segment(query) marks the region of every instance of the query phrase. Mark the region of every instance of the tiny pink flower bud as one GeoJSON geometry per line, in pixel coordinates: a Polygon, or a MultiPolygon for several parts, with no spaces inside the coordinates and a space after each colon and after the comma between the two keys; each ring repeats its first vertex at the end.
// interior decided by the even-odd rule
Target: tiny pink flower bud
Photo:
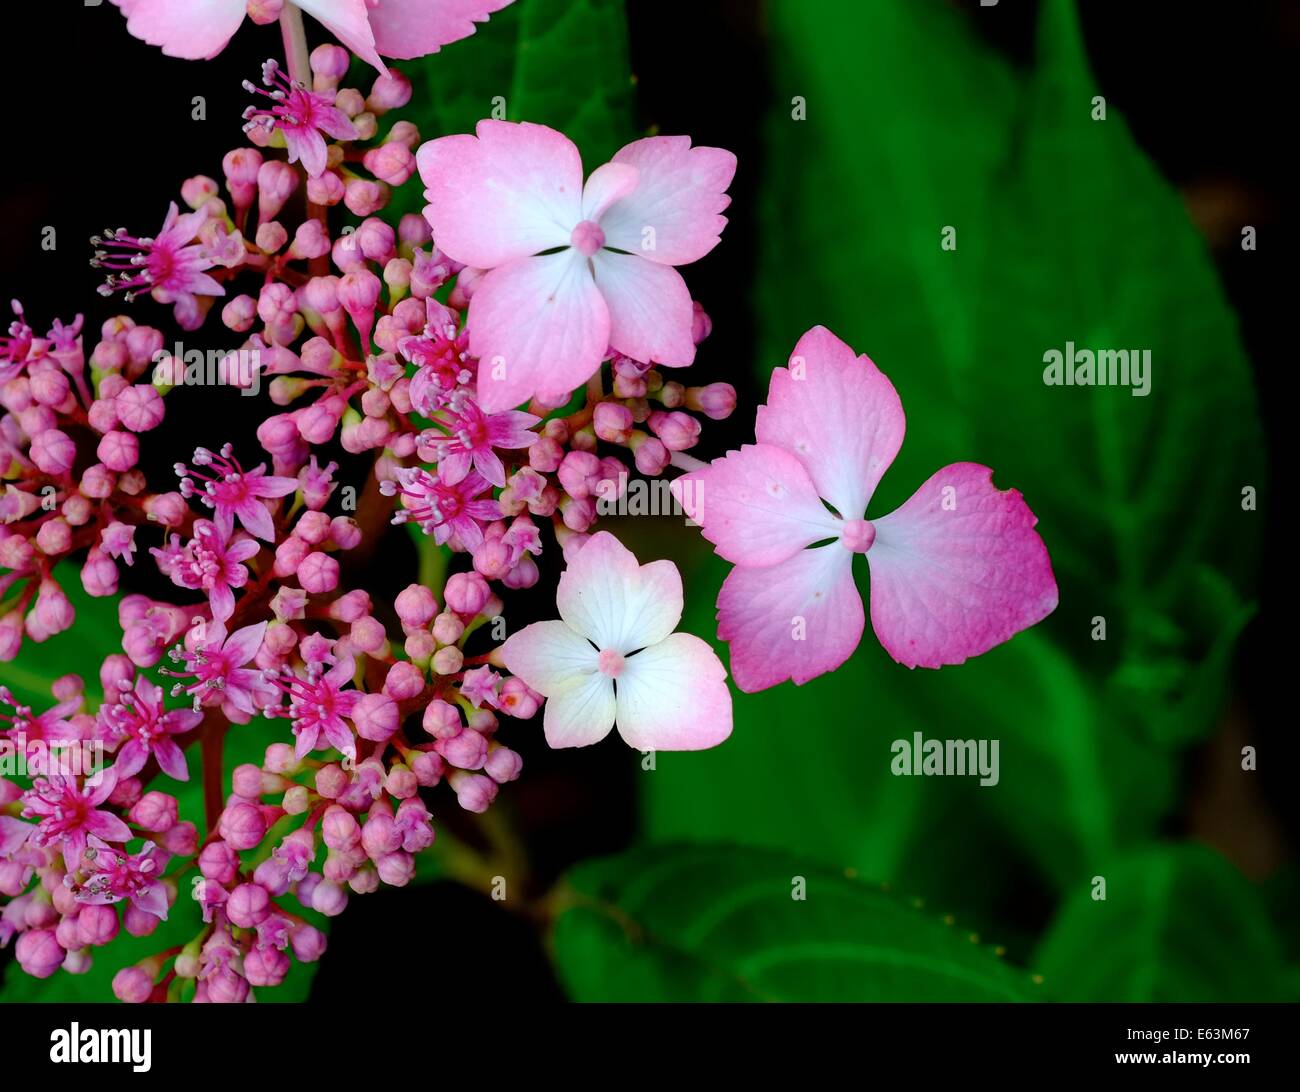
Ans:
{"type": "Polygon", "coordinates": [[[500,784],[516,780],[520,775],[522,768],[522,758],[518,753],[504,746],[494,746],[488,754],[484,763],[484,771],[496,782],[500,784]]]}
{"type": "Polygon", "coordinates": [[[337,516],[331,521],[330,544],[342,550],[350,550],[359,545],[363,534],[360,526],[353,517],[337,516]]]}
{"type": "Polygon", "coordinates": [[[277,253],[285,244],[288,240],[288,232],[279,221],[270,221],[261,225],[257,229],[254,240],[258,248],[268,254],[277,253]]]}
{"type": "Polygon", "coordinates": [[[389,187],[383,183],[360,179],[354,179],[345,185],[344,203],[350,211],[359,216],[370,216],[384,208],[389,198],[389,187]]]}
{"type": "Polygon", "coordinates": [[[76,457],[76,446],[72,439],[62,432],[53,428],[48,428],[33,437],[29,451],[31,459],[43,473],[51,475],[61,475],[67,473],[72,467],[76,457]]]}
{"type": "Polygon", "coordinates": [[[394,602],[395,608],[403,627],[418,628],[426,626],[438,610],[438,604],[432,592],[427,588],[418,584],[411,584],[398,594],[394,602]]]}
{"type": "Polygon", "coordinates": [[[185,500],[178,491],[150,496],[144,502],[144,511],[155,521],[164,527],[178,527],[183,522],[188,510],[185,500]]]}
{"type": "Polygon", "coordinates": [[[190,209],[197,210],[219,194],[219,185],[215,180],[207,176],[199,175],[185,180],[182,184],[180,192],[183,200],[190,209]]]}
{"type": "Polygon", "coordinates": [[[595,455],[588,452],[571,451],[564,458],[558,470],[557,476],[566,493],[576,499],[582,499],[590,495],[600,470],[600,461],[595,455]]]}
{"type": "Polygon", "coordinates": [[[102,437],[97,448],[97,456],[104,465],[116,472],[125,472],[135,466],[139,458],[139,443],[134,433],[122,431],[112,431],[102,437]]]}
{"type": "Polygon", "coordinates": [[[221,837],[237,852],[253,848],[261,842],[266,833],[266,821],[260,808],[252,804],[240,802],[226,807],[219,820],[218,831],[221,837]]]}
{"type": "Polygon", "coordinates": [[[397,701],[407,700],[418,696],[424,688],[424,674],[418,667],[407,661],[398,661],[389,669],[384,682],[384,692],[397,701]]]}
{"type": "Polygon", "coordinates": [[[649,418],[650,427],[659,437],[670,451],[684,451],[695,445],[699,439],[701,427],[698,421],[687,413],[656,411],[649,418]]]}
{"type": "Polygon", "coordinates": [[[221,316],[223,324],[229,329],[235,332],[244,333],[251,329],[257,317],[257,301],[252,297],[246,294],[242,294],[230,300],[222,309],[221,316]]]}
{"type": "Polygon", "coordinates": [[[436,616],[433,623],[432,632],[433,636],[439,644],[447,645],[456,644],[464,633],[465,625],[457,615],[450,612],[443,612],[436,616]]]}
{"type": "MultiPolygon", "coordinates": [[[[314,219],[303,221],[296,230],[293,243],[289,252],[290,257],[297,259],[312,259],[324,256],[330,252],[332,244],[325,225],[314,219]]],[[[324,314],[330,313],[334,307],[314,308],[324,314]]],[[[312,278],[316,280],[333,280],[333,278],[312,278]]]]}
{"type": "Polygon", "coordinates": [[[303,924],[294,928],[290,934],[290,944],[295,958],[301,962],[308,963],[317,961],[325,951],[326,945],[326,937],[321,931],[308,924],[303,924]]]}
{"type": "Polygon", "coordinates": [[[608,442],[621,444],[626,443],[633,425],[632,413],[626,406],[616,402],[601,402],[594,409],[594,429],[599,438],[608,442]]]}
{"type": "Polygon", "coordinates": [[[435,674],[444,675],[451,675],[461,670],[464,658],[460,649],[454,646],[448,646],[437,651],[433,656],[431,666],[435,674]]]}
{"type": "Polygon", "coordinates": [[[294,167],[281,160],[267,160],[261,164],[257,174],[258,202],[258,216],[260,223],[275,219],[298,184],[298,175],[294,167]]]}
{"type": "Polygon", "coordinates": [[[454,611],[463,617],[473,617],[481,611],[490,598],[491,590],[486,580],[479,573],[455,573],[448,579],[444,592],[447,609],[454,611]]]}
{"type": "Polygon", "coordinates": [[[90,466],[83,474],[78,488],[81,493],[88,498],[101,500],[106,499],[111,495],[116,487],[116,481],[113,471],[99,462],[90,466]]]}
{"type": "Polygon", "coordinates": [[[358,733],[364,739],[382,742],[390,738],[396,731],[399,725],[399,715],[397,705],[388,695],[381,693],[367,693],[359,699],[353,711],[352,718],[358,733]]]}
{"type": "Polygon", "coordinates": [[[422,726],[425,732],[439,740],[452,738],[461,732],[463,725],[458,707],[439,699],[434,699],[425,709],[422,719],[422,726]]]}
{"type": "Polygon", "coordinates": [[[337,560],[322,552],[312,552],[305,557],[297,569],[298,580],[303,589],[312,594],[320,594],[332,591],[338,586],[339,576],[339,565],[337,560]]]}
{"type": "Polygon", "coordinates": [[[687,408],[703,412],[711,419],[720,420],[727,418],[735,410],[737,403],[737,394],[735,389],[730,383],[718,382],[702,387],[688,388],[686,392],[686,404],[687,408]]]}
{"type": "Polygon", "coordinates": [[[487,740],[478,732],[467,728],[452,737],[438,740],[435,748],[450,765],[462,769],[474,770],[482,768],[487,752],[487,740]]]}
{"type": "Polygon", "coordinates": [[[377,148],[369,150],[363,158],[363,165],[381,181],[393,186],[400,186],[410,179],[416,168],[415,155],[404,143],[390,141],[377,148]]]}
{"type": "Polygon", "coordinates": [[[337,799],[348,787],[350,783],[349,775],[336,764],[330,764],[317,771],[315,778],[315,786],[318,794],[327,799],[337,799]]]}
{"type": "Polygon", "coordinates": [[[48,556],[55,556],[66,552],[70,549],[72,540],[72,529],[65,519],[57,517],[43,524],[37,533],[35,540],[39,549],[48,556]]]}
{"type": "Polygon", "coordinates": [[[445,763],[440,755],[432,751],[418,753],[412,762],[411,769],[419,785],[426,787],[431,787],[439,784],[446,771],[445,763]]]}
{"type": "Polygon", "coordinates": [[[338,916],[346,907],[348,899],[347,891],[337,883],[323,879],[316,885],[312,895],[312,908],[318,912],[328,917],[338,916]]]}
{"type": "MultiPolygon", "coordinates": [[[[158,426],[164,418],[165,408],[161,394],[151,384],[138,384],[126,388],[114,398],[113,405],[117,418],[124,428],[136,433],[148,431],[158,426]]],[[[100,458],[107,462],[101,454],[100,458]]]]}
{"type": "Polygon", "coordinates": [[[364,653],[377,656],[382,655],[387,644],[387,639],[383,624],[372,616],[366,615],[353,622],[348,634],[353,648],[364,653]]]}
{"type": "Polygon", "coordinates": [[[314,76],[325,82],[325,87],[333,87],[345,76],[348,70],[351,57],[347,50],[335,44],[324,44],[314,49],[310,54],[309,63],[314,76]]]}
{"type": "Polygon", "coordinates": [[[153,990],[153,979],[150,973],[140,966],[128,966],[117,972],[112,981],[112,990],[115,997],[122,1002],[132,1004],[141,1004],[147,1002],[153,990]]]}
{"type": "Polygon", "coordinates": [[[380,880],[385,884],[398,887],[405,886],[411,879],[415,872],[415,863],[414,858],[411,854],[401,851],[397,851],[381,856],[376,862],[376,870],[380,880]]]}
{"type": "Polygon", "coordinates": [[[231,892],[225,904],[226,913],[232,923],[241,928],[252,928],[266,919],[270,912],[270,897],[265,888],[256,883],[244,883],[236,887],[231,892]]]}
{"type": "Polygon", "coordinates": [[[22,969],[34,978],[42,979],[47,978],[54,974],[64,962],[67,952],[59,944],[52,929],[40,929],[26,931],[20,935],[15,946],[15,956],[22,969]]]}
{"type": "Polygon", "coordinates": [[[400,800],[405,800],[416,796],[420,783],[416,774],[408,767],[399,765],[393,767],[389,772],[385,780],[386,791],[394,798],[400,800]]]}
{"type": "Polygon", "coordinates": [[[463,809],[475,813],[485,812],[494,800],[498,791],[497,783],[487,776],[458,770],[452,773],[448,781],[457,795],[458,802],[463,809]]]}
{"type": "Polygon", "coordinates": [[[109,905],[84,905],[77,918],[77,929],[82,945],[93,946],[101,946],[110,942],[118,935],[120,925],[116,908],[109,905]]]}
{"type": "Polygon", "coordinates": [[[244,974],[250,985],[256,987],[274,987],[281,983],[291,967],[291,961],[287,955],[272,947],[257,945],[244,956],[243,965],[244,974]]]}
{"type": "Polygon", "coordinates": [[[259,170],[263,163],[263,156],[254,148],[240,147],[225,154],[222,163],[226,184],[236,210],[242,211],[250,206],[257,193],[259,170]]]}
{"type": "Polygon", "coordinates": [[[178,820],[178,802],[174,797],[159,791],[150,791],[141,797],[130,810],[129,817],[130,821],[141,829],[156,833],[166,831],[175,826],[178,820]]]}

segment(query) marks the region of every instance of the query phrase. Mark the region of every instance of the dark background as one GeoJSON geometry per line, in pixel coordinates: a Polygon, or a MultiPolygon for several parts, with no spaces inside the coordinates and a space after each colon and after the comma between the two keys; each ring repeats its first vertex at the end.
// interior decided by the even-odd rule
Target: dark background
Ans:
{"type": "MultiPolygon", "coordinates": [[[[182,179],[198,172],[220,179],[220,153],[240,143],[239,118],[249,99],[239,84],[281,48],[277,29],[245,27],[221,56],[205,64],[173,60],[127,35],[116,8],[52,4],[19,6],[24,28],[11,27],[1,81],[8,108],[0,244],[0,284],[7,295],[20,297],[37,332],[82,310],[90,329],[120,310],[170,331],[170,315],[147,299],[128,308],[93,294],[100,277],[88,265],[90,235],[112,225],[154,234],[182,179]],[[57,250],[41,250],[41,229],[57,229],[57,250]],[[190,119],[195,95],[206,99],[207,121],[190,119]]],[[[1100,88],[1184,201],[1209,242],[1253,361],[1274,469],[1293,430],[1295,348],[1288,340],[1295,307],[1293,174],[1284,149],[1294,142],[1295,66],[1300,6],[1273,0],[1245,4],[1085,2],[1080,6],[1091,60],[1100,88]],[[1247,221],[1259,227],[1259,255],[1242,254],[1234,226],[1247,221]]],[[[747,169],[736,175],[726,243],[694,271],[690,284],[714,317],[714,338],[692,377],[698,382],[724,378],[737,385],[744,408],[762,398],[751,365],[757,351],[749,281],[755,265],[755,187],[761,175],[759,125],[769,91],[762,6],[756,3],[628,1],[631,50],[642,125],[733,149],[747,169]]],[[[459,944],[409,944],[388,954],[393,974],[449,976],[462,1000],[496,998],[503,978],[518,998],[560,995],[533,929],[482,897],[447,883],[356,899],[334,927],[312,998],[352,997],[362,969],[383,951],[374,945],[396,919],[457,931],[459,944]]],[[[1287,637],[1291,587],[1281,523],[1285,504],[1264,505],[1267,530],[1260,612],[1236,650],[1234,708],[1275,757],[1261,766],[1258,797],[1194,795],[1178,832],[1212,840],[1254,878],[1267,876],[1295,843],[1293,714],[1282,713],[1293,640],[1287,637]]],[[[636,834],[633,769],[612,745],[557,754],[523,744],[527,775],[503,794],[526,836],[534,883],[540,891],[571,862],[624,847],[636,834]]],[[[168,423],[177,444],[253,443],[254,402],[217,389],[212,410],[222,435],[193,437],[194,423],[173,414],[168,423]]],[[[977,20],[997,49],[1026,64],[1032,50],[1035,4],[1005,0],[977,20]]],[[[407,579],[386,586],[384,575],[413,572],[414,552],[405,534],[394,530],[379,545],[383,564],[369,566],[364,582],[378,600],[397,592],[407,579]]],[[[708,432],[711,449],[735,446],[752,421],[749,409],[708,432]]],[[[159,433],[150,478],[166,480],[173,446],[159,433]]],[[[163,591],[137,565],[123,582],[124,590],[163,591]]],[[[325,39],[308,19],[312,44],[325,39]]]]}

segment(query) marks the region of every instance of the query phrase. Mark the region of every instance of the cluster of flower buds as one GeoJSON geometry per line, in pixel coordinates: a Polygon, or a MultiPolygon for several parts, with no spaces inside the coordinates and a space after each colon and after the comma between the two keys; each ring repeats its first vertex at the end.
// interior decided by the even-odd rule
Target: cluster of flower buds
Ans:
{"type": "MultiPolygon", "coordinates": [[[[681,190],[688,247],[664,228],[662,266],[642,257],[623,288],[603,287],[585,374],[559,388],[538,379],[513,407],[483,396],[497,357],[474,346],[499,313],[473,303],[499,294],[504,270],[453,258],[434,236],[458,237],[431,214],[383,218],[395,188],[420,185],[421,134],[390,114],[411,99],[411,83],[389,68],[365,92],[341,85],[352,58],[339,45],[313,51],[305,80],[268,61],[245,121],[249,143],[223,156],[222,179],[189,177],[153,238],[114,228],[92,239],[105,295],[147,296],[169,307],[180,329],[238,335],[213,377],[193,377],[158,329],[113,317],[86,359],[80,318],[37,339],[20,309],[0,347],[0,432],[6,483],[0,516],[0,661],[72,627],[76,613],[53,573],[60,560],[76,558],[90,596],[117,596],[122,565],[149,564],[175,587],[174,601],[127,593],[117,601],[122,646],[100,665],[98,703],[78,676],[60,678],[39,713],[1,688],[0,749],[26,765],[27,775],[0,782],[0,945],[14,939],[19,966],[33,976],[83,972],[120,931],[146,937],[186,899],[198,904],[193,939],[119,971],[112,987],[121,1000],[246,1001],[325,949],[319,918],[341,913],[350,895],[407,883],[432,842],[439,798],[481,813],[522,769],[520,754],[497,738],[503,718],[532,719],[547,698],[503,665],[500,630],[507,594],[539,582],[538,556],[552,544],[572,560],[631,478],[689,466],[705,420],[727,417],[737,400],[730,385],[684,386],[665,369],[687,365],[711,324],[674,269],[716,244],[734,157],[662,137],[628,146],[632,163],[607,165],[603,208],[573,229],[574,260],[587,262],[616,233],[620,204],[638,185],[669,209],[681,190]],[[224,446],[197,447],[159,492],[139,469],[141,440],[196,381],[238,386],[273,403],[255,433],[266,458],[224,446]],[[441,588],[410,584],[388,607],[348,582],[347,553],[389,521],[412,524],[437,546],[466,556],[441,588]],[[371,458],[368,516],[339,503],[338,450],[371,458]],[[221,756],[227,734],[262,730],[279,737],[223,784],[221,756]],[[205,814],[185,815],[166,783],[201,781],[205,814]],[[653,329],[629,330],[640,295],[667,328],[660,353],[653,329]],[[470,637],[487,626],[497,648],[466,650],[470,637]],[[334,208],[361,220],[355,228],[331,229],[334,208]]],[[[599,660],[610,679],[624,670],[621,652],[599,660]]],[[[530,128],[497,122],[510,141],[530,128]]]]}

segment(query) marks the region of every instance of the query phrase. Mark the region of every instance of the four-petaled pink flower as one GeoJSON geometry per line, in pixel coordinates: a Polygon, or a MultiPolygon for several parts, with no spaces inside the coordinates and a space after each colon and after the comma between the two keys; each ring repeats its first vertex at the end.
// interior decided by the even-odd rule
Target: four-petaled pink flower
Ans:
{"type": "Polygon", "coordinates": [[[204,271],[216,264],[203,245],[194,243],[208,216],[203,210],[179,215],[176,203],[172,202],[160,233],[154,238],[132,236],[123,229],[110,229],[100,236],[93,236],[91,242],[98,248],[91,263],[94,267],[109,270],[109,277],[99,288],[100,295],[108,296],[124,290],[128,302],[147,290],[158,303],[172,304],[176,320],[184,330],[196,330],[203,320],[196,296],[217,297],[226,295],[222,285],[204,271]]]}
{"type": "Polygon", "coordinates": [[[472,550],[484,540],[482,523],[500,518],[499,504],[493,499],[475,499],[490,487],[485,478],[476,471],[471,471],[455,484],[447,480],[447,472],[440,466],[436,476],[421,468],[400,468],[395,471],[395,479],[385,479],[380,486],[384,496],[400,495],[404,508],[395,514],[393,523],[414,522],[440,546],[454,537],[463,549],[472,550]]]}
{"type": "Polygon", "coordinates": [[[330,668],[319,662],[309,663],[302,678],[286,666],[281,672],[266,671],[265,680],[290,696],[289,708],[271,706],[264,711],[268,716],[285,715],[291,719],[295,741],[295,753],[300,759],[319,746],[322,733],[330,746],[352,759],[356,757],[355,737],[345,718],[350,718],[362,695],[360,691],[343,689],[353,678],[355,663],[351,656],[344,655],[330,668]]]}
{"type": "Polygon", "coordinates": [[[166,710],[163,704],[164,691],[143,676],[138,676],[133,689],[125,680],[119,683],[120,691],[115,702],[103,704],[97,715],[107,742],[111,745],[121,743],[116,755],[115,767],[120,777],[131,777],[142,769],[152,754],[165,774],[179,781],[188,781],[188,771],[184,753],[172,737],[194,729],[202,720],[203,714],[192,709],[166,710]]]}
{"type": "MultiPolygon", "coordinates": [[[[354,53],[382,71],[387,71],[379,55],[400,59],[412,59],[436,52],[443,46],[472,35],[479,24],[512,0],[291,0],[297,6],[317,19],[354,53]]],[[[211,59],[223,50],[242,23],[248,8],[248,0],[112,0],[128,18],[127,31],[150,44],[160,46],[167,55],[189,59],[211,59]]]]}
{"type": "Polygon", "coordinates": [[[209,520],[199,519],[194,523],[192,540],[182,548],[178,536],[173,535],[170,544],[163,548],[151,548],[161,571],[178,586],[202,591],[208,596],[214,620],[223,623],[231,617],[235,604],[233,589],[245,587],[249,573],[243,563],[256,555],[260,547],[256,540],[242,534],[230,537],[209,520]]]}
{"type": "Polygon", "coordinates": [[[602,740],[616,723],[623,740],[638,750],[695,750],[714,746],[730,736],[733,712],[724,668],[708,644],[694,635],[674,632],[683,608],[682,582],[676,566],[666,559],[639,566],[633,554],[607,532],[598,532],[583,545],[559,580],[557,604],[562,620],[534,623],[508,639],[499,652],[503,663],[517,677],[547,698],[543,728],[550,747],[584,746],[602,740]]]}
{"type": "Polygon", "coordinates": [[[134,539],[135,527],[114,520],[101,533],[101,549],[107,556],[123,560],[128,566],[132,565],[136,549],[134,539]]]}
{"type": "Polygon", "coordinates": [[[108,905],[127,900],[137,909],[165,921],[168,914],[167,890],[161,880],[169,854],[151,841],[139,854],[129,855],[92,835],[84,854],[88,878],[74,889],[74,896],[78,902],[94,905],[108,905]]]}
{"type": "Polygon", "coordinates": [[[204,505],[215,510],[214,522],[221,535],[227,538],[232,532],[236,515],[250,533],[266,542],[274,541],[274,523],[263,501],[283,497],[297,491],[299,481],[292,477],[267,475],[263,463],[246,472],[233,455],[232,444],[226,443],[217,455],[205,448],[196,448],[193,458],[194,469],[178,462],[174,469],[180,479],[180,492],[187,498],[197,496],[204,505]],[[197,477],[203,483],[201,492],[196,489],[194,481],[197,477]],[[198,467],[206,468],[207,473],[199,471],[198,467]]]}
{"type": "Polygon", "coordinates": [[[283,134],[290,162],[300,162],[311,177],[319,177],[327,167],[328,148],[322,132],[338,140],[354,140],[359,135],[349,117],[335,105],[335,91],[313,91],[288,79],[274,60],[264,62],[262,82],[273,90],[267,91],[246,80],[243,87],[250,92],[263,95],[273,100],[274,105],[263,111],[251,106],[244,112],[245,132],[260,126],[269,132],[278,129],[283,134]]]}
{"type": "Polygon", "coordinates": [[[30,836],[29,843],[38,847],[57,845],[61,847],[67,871],[73,872],[78,868],[89,837],[93,835],[107,842],[127,842],[132,836],[130,828],[117,816],[98,807],[109,798],[117,783],[119,773],[111,767],[79,786],[75,777],[59,774],[36,778],[31,789],[21,796],[24,817],[38,819],[35,831],[30,836]]]}
{"type": "Polygon", "coordinates": [[[455,484],[465,479],[473,467],[492,485],[503,489],[506,483],[505,467],[492,448],[515,449],[530,447],[540,436],[530,429],[542,419],[534,415],[514,410],[486,415],[473,398],[463,391],[458,391],[438,419],[438,424],[450,435],[444,435],[435,430],[428,430],[420,436],[421,448],[429,451],[441,471],[445,468],[443,479],[447,484],[455,484]]]}
{"type": "Polygon", "coordinates": [[[791,678],[799,685],[840,666],[859,645],[865,615],[852,575],[852,555],[865,553],[871,576],[870,597],[872,626],[889,655],[908,667],[957,664],[986,651],[1046,617],[1057,606],[1057,590],[1046,546],[1033,528],[1037,520],[1017,491],[994,488],[991,469],[972,463],[956,463],[938,471],[897,511],[869,522],[863,517],[872,493],[901,447],[906,422],[897,392],[882,372],[825,328],[815,327],[799,340],[788,367],[773,371],[767,404],[757,410],[756,441],[674,482],[671,490],[721,556],[735,564],[718,597],[719,636],[730,642],[732,671],[740,689],[755,692],[791,678]]]}
{"type": "Polygon", "coordinates": [[[423,144],[416,156],[429,203],[425,210],[437,246],[452,259],[488,273],[477,283],[468,314],[471,353],[480,359],[477,390],[481,407],[488,413],[509,409],[536,395],[549,405],[563,404],[570,392],[594,374],[611,349],[648,363],[682,367],[694,361],[693,301],[676,267],[699,260],[715,246],[727,221],[721,214],[737,160],[729,150],[691,146],[688,137],[652,137],[628,144],[584,183],[579,150],[562,134],[542,125],[483,120],[472,135],[452,135],[423,144]]]}
{"type": "Polygon", "coordinates": [[[194,650],[179,645],[168,654],[173,663],[185,665],[182,671],[164,670],[164,674],[180,679],[193,678],[192,682],[175,684],[172,689],[173,697],[185,693],[192,697],[195,711],[204,706],[221,705],[228,716],[232,710],[249,716],[256,711],[258,700],[269,692],[261,670],[247,667],[260,649],[268,624],[263,622],[240,628],[227,636],[224,624],[214,622],[207,625],[205,634],[194,650]]]}

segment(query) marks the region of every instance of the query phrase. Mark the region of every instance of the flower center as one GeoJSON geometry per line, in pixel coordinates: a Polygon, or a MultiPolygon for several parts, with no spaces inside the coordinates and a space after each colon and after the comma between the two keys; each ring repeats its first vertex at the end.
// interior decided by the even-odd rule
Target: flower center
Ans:
{"type": "Polygon", "coordinates": [[[599,657],[599,671],[604,675],[612,679],[617,678],[625,668],[625,659],[621,653],[612,649],[607,649],[600,652],[599,657]]]}
{"type": "Polygon", "coordinates": [[[865,553],[870,549],[874,542],[876,534],[874,526],[868,521],[863,519],[845,521],[840,537],[840,541],[843,546],[853,552],[865,553]]]}
{"type": "Polygon", "coordinates": [[[571,245],[586,257],[590,257],[603,247],[605,243],[605,234],[598,224],[589,220],[584,220],[575,227],[571,235],[571,245]]]}

